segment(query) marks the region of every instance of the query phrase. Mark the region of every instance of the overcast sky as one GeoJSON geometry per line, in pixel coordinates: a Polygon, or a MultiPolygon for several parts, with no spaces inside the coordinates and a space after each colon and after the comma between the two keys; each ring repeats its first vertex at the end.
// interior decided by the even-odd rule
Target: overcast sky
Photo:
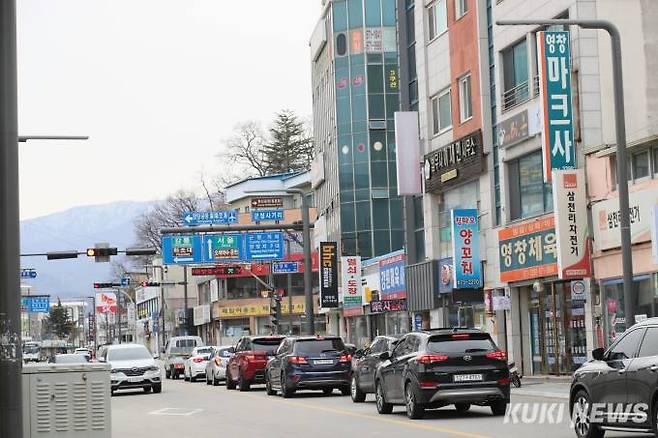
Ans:
{"type": "Polygon", "coordinates": [[[157,200],[180,188],[198,189],[200,171],[210,174],[221,171],[222,164],[215,157],[236,123],[252,119],[268,122],[278,110],[288,107],[303,116],[311,115],[310,63],[308,41],[320,12],[320,0],[19,0],[18,7],[19,134],[67,134],[90,135],[89,142],[34,142],[21,145],[21,219],[32,218],[76,206],[126,200],[157,200]]]}

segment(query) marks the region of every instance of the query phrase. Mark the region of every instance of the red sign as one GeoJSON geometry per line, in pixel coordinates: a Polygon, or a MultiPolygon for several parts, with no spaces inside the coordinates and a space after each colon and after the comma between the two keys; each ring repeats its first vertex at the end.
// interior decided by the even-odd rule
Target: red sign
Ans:
{"type": "Polygon", "coordinates": [[[110,313],[115,314],[117,311],[117,299],[115,293],[108,292],[96,293],[96,313],[110,313]]]}

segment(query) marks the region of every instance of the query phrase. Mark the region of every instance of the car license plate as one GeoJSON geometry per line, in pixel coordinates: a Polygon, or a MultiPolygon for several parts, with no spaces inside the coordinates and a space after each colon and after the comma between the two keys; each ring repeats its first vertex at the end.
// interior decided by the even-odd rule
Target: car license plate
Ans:
{"type": "Polygon", "coordinates": [[[140,377],[130,377],[129,376],[128,381],[132,383],[137,383],[143,381],[143,377],[139,376],[140,377]]]}
{"type": "Polygon", "coordinates": [[[482,381],[483,379],[482,374],[463,374],[461,375],[454,375],[454,382],[473,382],[482,381]]]}
{"type": "Polygon", "coordinates": [[[317,365],[331,365],[333,364],[333,360],[329,359],[327,360],[314,360],[314,364],[317,365]]]}

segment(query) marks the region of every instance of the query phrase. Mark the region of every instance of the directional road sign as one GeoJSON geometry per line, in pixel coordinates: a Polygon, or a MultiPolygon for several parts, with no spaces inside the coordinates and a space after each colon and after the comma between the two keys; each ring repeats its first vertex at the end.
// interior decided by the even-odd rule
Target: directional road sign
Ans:
{"type": "Polygon", "coordinates": [[[187,212],[183,213],[182,218],[184,224],[189,226],[223,224],[232,224],[238,221],[238,210],[227,210],[225,211],[195,212],[187,212]]]}
{"type": "Polygon", "coordinates": [[[184,235],[182,236],[163,236],[162,241],[162,250],[163,262],[165,265],[180,264],[187,264],[200,263],[203,261],[202,246],[202,235],[184,235]]]}
{"type": "Polygon", "coordinates": [[[25,311],[29,313],[48,313],[50,309],[50,296],[28,296],[26,297],[22,297],[21,304],[25,311]]]}
{"type": "Polygon", "coordinates": [[[128,277],[122,277],[121,280],[121,287],[128,287],[130,284],[130,278],[128,277]]]}
{"type": "Polygon", "coordinates": [[[291,273],[295,273],[299,272],[299,262],[273,262],[272,265],[272,271],[274,274],[291,273]]]}
{"type": "Polygon", "coordinates": [[[24,279],[28,279],[26,278],[32,279],[37,278],[37,272],[35,269],[29,268],[24,268],[26,269],[21,269],[20,273],[20,277],[24,279]]]}
{"type": "Polygon", "coordinates": [[[234,233],[221,233],[223,234],[204,235],[204,254],[203,259],[207,262],[225,262],[238,261],[242,259],[244,251],[243,238],[242,234],[234,233]]]}
{"type": "Polygon", "coordinates": [[[274,210],[253,210],[251,213],[252,222],[258,223],[261,222],[273,222],[271,221],[278,222],[284,220],[284,211],[280,209],[274,210]]]}
{"type": "Polygon", "coordinates": [[[283,259],[284,255],[284,246],[283,233],[279,231],[277,232],[264,232],[246,233],[246,259],[251,261],[266,260],[276,260],[283,259]]]}

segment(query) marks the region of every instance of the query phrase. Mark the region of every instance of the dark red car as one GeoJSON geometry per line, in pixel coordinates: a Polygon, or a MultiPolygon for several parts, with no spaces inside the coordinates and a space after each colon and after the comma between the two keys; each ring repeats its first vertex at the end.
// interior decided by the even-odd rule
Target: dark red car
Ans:
{"type": "Polygon", "coordinates": [[[227,366],[226,377],[226,388],[230,390],[235,389],[237,385],[241,391],[249,391],[251,384],[265,384],[265,369],[268,361],[277,349],[284,336],[247,336],[241,338],[238,342],[235,348],[235,353],[230,359],[227,366]]]}

